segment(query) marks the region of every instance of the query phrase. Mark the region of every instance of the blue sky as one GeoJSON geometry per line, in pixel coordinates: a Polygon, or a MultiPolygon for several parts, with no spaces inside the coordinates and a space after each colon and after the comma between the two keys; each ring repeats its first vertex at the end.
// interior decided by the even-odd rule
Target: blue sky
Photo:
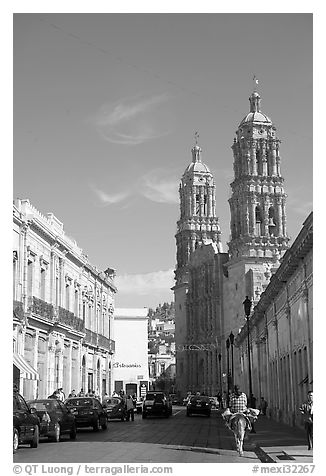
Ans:
{"type": "Polygon", "coordinates": [[[76,239],[93,264],[102,270],[109,266],[116,268],[118,290],[116,305],[120,307],[156,306],[159,302],[172,300],[173,271],[176,251],[174,235],[179,214],[178,182],[190,161],[195,131],[199,131],[199,138],[203,159],[214,175],[217,191],[217,213],[220,219],[224,250],[228,241],[230,216],[228,202],[233,172],[232,143],[238,124],[248,111],[253,75],[258,77],[263,111],[274,121],[281,142],[281,168],[287,195],[288,233],[294,240],[312,207],[312,130],[313,120],[312,15],[293,13],[215,13],[125,14],[109,13],[29,14],[14,15],[14,153],[13,157],[14,197],[27,198],[43,213],[52,211],[64,224],[66,233],[76,239]]]}

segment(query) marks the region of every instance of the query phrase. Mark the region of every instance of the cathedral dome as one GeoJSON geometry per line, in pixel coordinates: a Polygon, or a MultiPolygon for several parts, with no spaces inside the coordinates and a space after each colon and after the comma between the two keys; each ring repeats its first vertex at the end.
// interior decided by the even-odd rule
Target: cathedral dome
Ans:
{"type": "Polygon", "coordinates": [[[257,91],[254,91],[251,95],[249,99],[250,105],[250,112],[246,115],[242,121],[241,120],[240,126],[245,124],[248,123],[265,123],[272,124],[272,123],[271,119],[260,110],[260,104],[261,98],[257,91]]]}
{"type": "Polygon", "coordinates": [[[185,171],[185,174],[190,173],[211,173],[208,167],[202,162],[201,155],[202,149],[198,146],[197,142],[194,147],[192,149],[192,164],[191,162],[185,171]]]}
{"type": "Polygon", "coordinates": [[[242,125],[246,123],[253,122],[267,123],[271,124],[272,122],[270,118],[260,111],[258,112],[249,112],[244,118],[241,122],[240,125],[242,125]]]}
{"type": "Polygon", "coordinates": [[[210,171],[208,167],[202,162],[192,162],[187,168],[185,172],[187,173],[190,172],[210,173],[210,171]]]}

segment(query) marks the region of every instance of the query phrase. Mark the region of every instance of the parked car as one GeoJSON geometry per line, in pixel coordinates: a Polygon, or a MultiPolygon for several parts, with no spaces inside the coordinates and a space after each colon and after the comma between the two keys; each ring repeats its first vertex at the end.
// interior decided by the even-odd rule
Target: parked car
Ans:
{"type": "Polygon", "coordinates": [[[150,391],[152,392],[147,392],[143,402],[142,413],[142,418],[146,418],[153,415],[158,416],[165,416],[167,419],[172,413],[172,404],[171,400],[167,395],[162,392],[150,391]]]}
{"type": "Polygon", "coordinates": [[[108,419],[118,419],[122,421],[126,420],[127,413],[125,404],[121,398],[119,397],[105,397],[102,402],[102,405],[107,415],[108,419]]]}
{"type": "Polygon", "coordinates": [[[73,398],[68,398],[65,402],[67,407],[75,417],[76,423],[77,428],[82,427],[93,427],[93,431],[97,431],[101,428],[106,431],[107,427],[107,422],[108,420],[106,412],[98,399],[91,397],[75,397],[73,398]]]}
{"type": "Polygon", "coordinates": [[[40,422],[35,410],[31,409],[30,408],[25,400],[19,393],[14,391],[13,396],[13,453],[17,451],[19,445],[24,444],[29,444],[33,448],[37,448],[39,442],[40,422]]]}
{"type": "Polygon", "coordinates": [[[187,416],[191,416],[193,414],[203,414],[207,416],[208,417],[210,417],[211,413],[211,403],[209,397],[205,396],[193,396],[189,401],[187,404],[186,412],[187,416]]]}
{"type": "Polygon", "coordinates": [[[37,400],[32,400],[28,402],[31,409],[35,409],[40,421],[40,436],[43,436],[53,440],[59,442],[62,434],[69,434],[70,439],[76,439],[76,424],[75,417],[67,407],[65,404],[58,400],[52,399],[41,399],[37,400]]]}
{"type": "Polygon", "coordinates": [[[209,399],[211,403],[212,409],[218,409],[219,407],[219,403],[217,397],[211,396],[213,397],[209,397],[209,399]]]}

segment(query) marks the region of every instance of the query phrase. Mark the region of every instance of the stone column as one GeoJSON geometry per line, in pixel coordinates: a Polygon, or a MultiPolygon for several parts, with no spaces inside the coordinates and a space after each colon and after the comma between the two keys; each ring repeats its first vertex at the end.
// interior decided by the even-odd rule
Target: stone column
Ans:
{"type": "MultiPolygon", "coordinates": [[[[302,296],[305,309],[307,328],[307,363],[308,377],[308,381],[309,383],[312,379],[313,375],[313,368],[311,360],[312,352],[312,348],[311,346],[312,342],[310,330],[310,319],[311,319],[309,311],[309,294],[307,286],[303,289],[302,296]]],[[[306,266],[304,263],[305,278],[306,280],[306,266]]]]}
{"type": "MultiPolygon", "coordinates": [[[[34,334],[33,345],[33,356],[32,365],[33,367],[37,372],[38,368],[38,343],[39,331],[35,330],[33,334],[34,334]]],[[[34,380],[33,383],[33,397],[34,399],[38,398],[38,381],[34,380]]]]}
{"type": "Polygon", "coordinates": [[[279,411],[281,406],[280,397],[280,380],[279,359],[279,340],[278,327],[278,323],[276,315],[275,302],[274,304],[274,320],[272,323],[275,329],[276,337],[276,375],[277,373],[276,380],[276,384],[277,404],[277,419],[279,419],[279,411]]]}
{"type": "Polygon", "coordinates": [[[47,396],[51,395],[54,391],[56,389],[55,386],[55,349],[56,351],[55,343],[55,339],[53,335],[50,335],[49,338],[48,346],[47,363],[47,396]]]}
{"type": "MultiPolygon", "coordinates": [[[[286,317],[288,321],[289,341],[289,358],[290,390],[290,406],[292,410],[292,424],[295,425],[295,421],[296,409],[299,405],[301,403],[297,401],[296,394],[294,386],[293,367],[292,349],[293,349],[292,329],[291,308],[288,301],[286,312],[286,317]]],[[[286,289],[287,293],[289,299],[288,289],[286,289]]]]}
{"type": "Polygon", "coordinates": [[[252,174],[256,176],[258,172],[257,169],[256,151],[256,146],[255,141],[252,141],[251,146],[251,156],[252,170],[252,174]]]}

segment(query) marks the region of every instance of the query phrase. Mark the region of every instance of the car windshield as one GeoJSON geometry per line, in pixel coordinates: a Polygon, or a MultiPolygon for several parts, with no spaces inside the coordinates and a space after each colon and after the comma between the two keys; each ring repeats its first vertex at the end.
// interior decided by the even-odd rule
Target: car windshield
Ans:
{"type": "Polygon", "coordinates": [[[159,394],[153,393],[155,394],[147,394],[146,396],[146,400],[152,400],[159,401],[159,402],[164,400],[164,396],[163,394],[159,394]]]}
{"type": "Polygon", "coordinates": [[[67,406],[81,406],[92,407],[93,405],[93,400],[91,399],[85,398],[82,398],[78,399],[70,399],[65,402],[67,406]]]}
{"type": "Polygon", "coordinates": [[[54,400],[50,400],[48,401],[30,401],[29,404],[31,408],[34,408],[38,411],[54,411],[58,409],[59,409],[59,404],[54,400]]]}

